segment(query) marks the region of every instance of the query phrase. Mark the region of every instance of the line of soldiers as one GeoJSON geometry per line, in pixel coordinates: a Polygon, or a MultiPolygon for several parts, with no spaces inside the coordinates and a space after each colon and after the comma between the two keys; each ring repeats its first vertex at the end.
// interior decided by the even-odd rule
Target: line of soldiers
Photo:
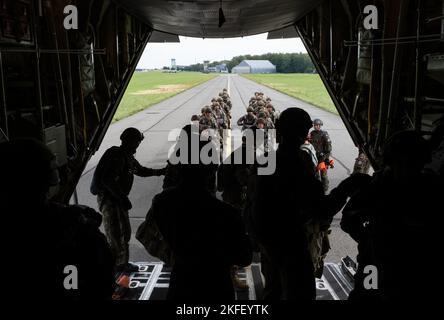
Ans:
{"type": "Polygon", "coordinates": [[[225,87],[222,92],[219,93],[219,97],[212,98],[211,104],[203,107],[200,115],[193,115],[191,121],[198,121],[200,127],[200,131],[211,129],[219,131],[221,137],[222,136],[221,132],[225,129],[231,129],[231,113],[232,105],[229,94],[225,87]]]}
{"type": "Polygon", "coordinates": [[[240,126],[242,131],[253,128],[256,129],[263,130],[264,134],[264,139],[263,150],[266,152],[275,145],[275,127],[279,114],[271,103],[271,97],[265,97],[264,93],[260,92],[255,92],[254,96],[249,101],[249,105],[247,108],[247,114],[238,119],[237,125],[240,126]]]}
{"type": "Polygon", "coordinates": [[[254,96],[249,100],[249,105],[247,108],[247,114],[238,119],[237,124],[239,126],[244,130],[255,126],[260,129],[275,129],[276,120],[278,119],[279,114],[274,107],[271,102],[271,97],[265,97],[264,93],[260,92],[255,92],[254,96]]]}

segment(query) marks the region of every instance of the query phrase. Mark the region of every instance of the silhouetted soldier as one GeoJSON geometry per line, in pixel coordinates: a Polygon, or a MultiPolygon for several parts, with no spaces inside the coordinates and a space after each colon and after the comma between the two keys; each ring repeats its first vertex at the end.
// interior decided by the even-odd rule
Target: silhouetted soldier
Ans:
{"type": "MultiPolygon", "coordinates": [[[[231,266],[236,265],[243,267],[251,263],[252,255],[250,243],[243,226],[239,212],[233,207],[218,200],[208,191],[206,186],[214,170],[213,165],[191,164],[181,163],[183,179],[177,187],[170,188],[155,196],[149,214],[153,214],[159,228],[173,253],[174,261],[168,293],[168,299],[179,301],[208,302],[216,302],[234,300],[234,291],[230,273],[231,266]],[[202,279],[210,285],[205,285],[202,279]]],[[[206,143],[200,142],[199,150],[206,143]]],[[[190,161],[191,148],[190,146],[188,160],[190,161]]]]}
{"type": "Polygon", "coordinates": [[[105,233],[115,256],[117,270],[130,272],[139,270],[137,266],[129,263],[129,243],[131,236],[131,228],[128,211],[133,207],[128,197],[132,187],[134,176],[147,177],[164,175],[166,169],[152,169],[144,167],[133,157],[137,149],[144,138],[142,133],[138,130],[134,128],[128,128],[123,131],[120,137],[122,143],[120,147],[114,146],[106,151],[100,160],[95,171],[91,186],[91,193],[97,196],[99,208],[103,215],[104,221],[105,233]]]}
{"type": "Polygon", "coordinates": [[[331,141],[329,135],[327,131],[321,130],[323,123],[320,119],[315,119],[313,122],[313,126],[314,130],[311,133],[311,143],[316,150],[319,164],[324,163],[326,164],[326,170],[321,170],[320,173],[323,186],[326,193],[329,187],[328,173],[328,168],[330,165],[330,157],[332,149],[331,141]]]}
{"type": "MultiPolygon", "coordinates": [[[[167,166],[162,188],[165,189],[173,187],[177,187],[183,179],[182,169],[181,171],[182,166],[174,162],[170,158],[167,162],[167,166]]],[[[216,177],[217,167],[215,166],[213,171],[210,179],[208,179],[207,189],[211,194],[215,195],[217,187],[216,184],[216,177]]],[[[179,141],[192,134],[192,128],[197,133],[199,129],[199,126],[195,124],[191,124],[184,127],[181,131],[178,141],[179,141]]],[[[180,143],[177,143],[174,147],[173,154],[170,156],[173,157],[180,158],[180,143]]],[[[213,139],[213,137],[209,136],[208,139],[213,139]]],[[[213,147],[216,148],[216,146],[213,147]]]]}
{"type": "Polygon", "coordinates": [[[276,153],[276,171],[271,175],[258,176],[251,222],[255,236],[261,247],[262,270],[265,278],[265,286],[264,295],[266,300],[289,299],[301,299],[306,300],[315,299],[315,280],[313,258],[310,254],[306,225],[312,219],[320,218],[331,219],[345,203],[347,197],[354,186],[353,178],[343,182],[326,197],[321,182],[315,178],[312,161],[308,153],[300,149],[305,140],[312,125],[310,117],[304,110],[297,108],[290,108],[283,111],[277,123],[277,139],[280,145],[276,153]],[[268,199],[274,199],[273,203],[268,199]]]}
{"type": "MultiPolygon", "coordinates": [[[[247,194],[247,188],[249,176],[255,161],[254,151],[254,145],[247,147],[245,134],[242,138],[242,144],[239,148],[232,152],[228,158],[219,166],[217,173],[217,177],[218,191],[222,191],[222,199],[226,202],[238,209],[240,213],[243,212],[245,205],[247,194]]],[[[248,285],[239,279],[236,273],[236,268],[233,268],[232,275],[234,287],[238,289],[248,289],[248,285]]]]}
{"type": "Polygon", "coordinates": [[[438,296],[442,283],[432,260],[441,249],[440,229],[443,223],[442,210],[442,183],[437,176],[423,172],[423,166],[431,160],[429,146],[419,133],[412,131],[403,131],[394,135],[387,141],[383,151],[383,170],[375,174],[370,183],[351,199],[346,211],[345,217],[353,216],[355,223],[342,222],[343,229],[352,234],[362,234],[361,222],[365,222],[365,246],[360,248],[359,255],[363,254],[377,269],[377,296],[383,300],[408,299],[432,299],[438,296]]]}
{"type": "MultiPolygon", "coordinates": [[[[372,247],[372,238],[371,231],[369,226],[370,212],[361,209],[361,207],[367,196],[366,192],[370,187],[372,177],[366,174],[362,174],[363,178],[363,184],[356,190],[356,194],[352,196],[345,207],[342,211],[342,217],[340,225],[342,230],[350,235],[351,238],[357,242],[358,255],[356,259],[358,264],[358,267],[354,276],[354,288],[350,293],[348,299],[354,301],[360,300],[363,301],[380,300],[379,293],[377,290],[367,290],[364,286],[364,281],[366,274],[364,273],[365,267],[376,264],[372,247]]],[[[376,201],[380,200],[374,199],[376,201]]]]}
{"type": "Polygon", "coordinates": [[[82,206],[67,206],[48,201],[47,195],[51,186],[55,187],[59,183],[56,158],[47,146],[35,140],[22,139],[0,144],[0,210],[4,227],[17,229],[14,237],[6,239],[6,233],[2,232],[2,255],[8,262],[21,267],[17,275],[12,277],[7,275],[1,280],[9,297],[23,296],[29,290],[33,291],[32,300],[44,300],[48,301],[70,299],[110,299],[115,287],[113,257],[104,235],[100,231],[101,215],[92,209],[82,206]],[[19,279],[25,280],[25,284],[18,284],[19,279]]]}
{"type": "Polygon", "coordinates": [[[246,189],[249,171],[250,166],[254,164],[253,145],[251,148],[247,148],[245,135],[242,138],[242,144],[239,148],[232,152],[228,158],[219,166],[217,173],[218,180],[217,178],[218,191],[222,191],[222,199],[226,202],[241,210],[243,209],[246,195],[246,189]],[[251,152],[249,156],[247,156],[247,152],[251,152]],[[248,157],[249,161],[246,161],[248,157]]]}

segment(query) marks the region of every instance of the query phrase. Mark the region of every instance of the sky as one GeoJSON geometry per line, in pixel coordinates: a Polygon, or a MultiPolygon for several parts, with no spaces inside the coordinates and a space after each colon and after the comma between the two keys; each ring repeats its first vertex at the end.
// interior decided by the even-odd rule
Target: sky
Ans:
{"type": "Polygon", "coordinates": [[[149,43],[146,48],[137,67],[144,69],[149,69],[160,68],[171,65],[171,59],[176,59],[176,64],[182,66],[198,63],[203,63],[204,60],[214,61],[229,60],[235,56],[250,54],[252,55],[268,53],[306,53],[304,46],[299,38],[285,39],[267,40],[267,33],[240,38],[214,39],[206,39],[186,37],[180,36],[180,43],[149,43]]]}

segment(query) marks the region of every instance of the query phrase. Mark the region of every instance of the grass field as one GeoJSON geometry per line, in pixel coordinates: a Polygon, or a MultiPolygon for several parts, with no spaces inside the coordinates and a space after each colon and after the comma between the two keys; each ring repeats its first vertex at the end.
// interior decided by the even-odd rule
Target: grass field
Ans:
{"type": "Polygon", "coordinates": [[[247,78],[291,96],[307,102],[333,113],[338,114],[338,113],[318,74],[251,74],[249,75],[242,75],[247,78]]]}
{"type": "Polygon", "coordinates": [[[133,76],[115,115],[113,121],[117,121],[136,113],[190,88],[213,78],[215,75],[196,72],[165,73],[158,71],[150,72],[136,72],[133,76]]]}

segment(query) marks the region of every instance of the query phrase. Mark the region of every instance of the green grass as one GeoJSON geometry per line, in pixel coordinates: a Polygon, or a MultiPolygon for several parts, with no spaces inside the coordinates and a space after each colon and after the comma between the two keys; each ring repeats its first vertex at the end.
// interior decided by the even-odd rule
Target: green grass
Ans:
{"type": "Polygon", "coordinates": [[[318,74],[252,74],[243,76],[254,81],[272,88],[276,90],[314,105],[333,113],[338,114],[337,110],[333,103],[318,74]]]}
{"type": "Polygon", "coordinates": [[[135,72],[131,80],[119,106],[113,119],[113,122],[117,121],[143,110],[149,107],[175,95],[192,87],[214,78],[217,75],[211,74],[206,74],[194,72],[165,73],[158,71],[153,71],[149,72],[135,72]]]}

